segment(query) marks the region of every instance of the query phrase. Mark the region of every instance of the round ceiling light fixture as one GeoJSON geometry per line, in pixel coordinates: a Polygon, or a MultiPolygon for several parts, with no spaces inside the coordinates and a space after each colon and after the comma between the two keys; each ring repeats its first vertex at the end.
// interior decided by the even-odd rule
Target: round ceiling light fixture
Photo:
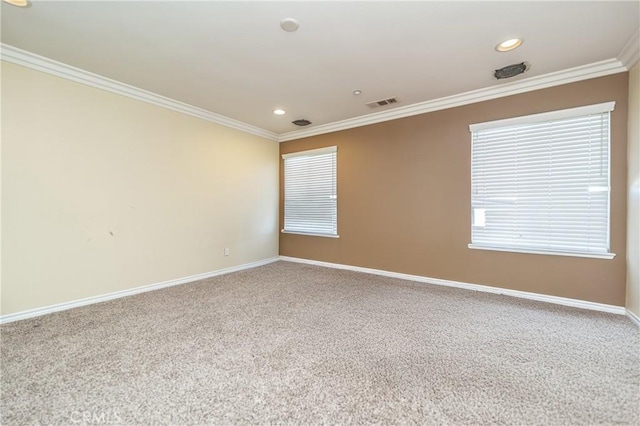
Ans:
{"type": "Polygon", "coordinates": [[[2,0],[6,3],[15,6],[19,7],[24,8],[30,7],[31,5],[30,1],[26,0],[2,0]]]}
{"type": "Polygon", "coordinates": [[[353,95],[357,96],[361,94],[363,92],[360,90],[354,90],[353,93],[353,95]]]}
{"type": "Polygon", "coordinates": [[[285,18],[280,21],[280,25],[283,30],[288,32],[292,32],[296,31],[299,27],[299,25],[298,21],[292,18],[285,18]]]}
{"type": "Polygon", "coordinates": [[[523,39],[518,38],[514,38],[502,42],[498,44],[495,48],[498,52],[505,52],[513,50],[517,48],[522,45],[523,41],[523,39]]]}
{"type": "Polygon", "coordinates": [[[275,115],[282,115],[286,114],[286,111],[282,109],[277,109],[273,110],[273,112],[275,115]]]}

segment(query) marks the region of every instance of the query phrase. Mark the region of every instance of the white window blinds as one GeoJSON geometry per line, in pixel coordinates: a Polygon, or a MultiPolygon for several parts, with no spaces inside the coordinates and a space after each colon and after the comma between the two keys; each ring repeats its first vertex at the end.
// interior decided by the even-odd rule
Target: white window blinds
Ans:
{"type": "Polygon", "coordinates": [[[284,163],[284,231],[298,233],[331,236],[337,236],[337,146],[307,151],[283,155],[284,163]]]}
{"type": "Polygon", "coordinates": [[[480,124],[472,125],[472,241],[470,247],[502,250],[605,257],[614,257],[609,252],[609,180],[610,112],[614,107],[614,102],[480,124]]]}

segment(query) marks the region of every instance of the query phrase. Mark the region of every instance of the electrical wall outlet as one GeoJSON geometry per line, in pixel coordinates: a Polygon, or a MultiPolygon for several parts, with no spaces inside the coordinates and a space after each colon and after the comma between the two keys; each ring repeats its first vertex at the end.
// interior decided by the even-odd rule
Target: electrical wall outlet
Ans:
{"type": "Polygon", "coordinates": [[[225,248],[224,251],[224,256],[229,256],[230,254],[230,250],[229,248],[225,248]]]}

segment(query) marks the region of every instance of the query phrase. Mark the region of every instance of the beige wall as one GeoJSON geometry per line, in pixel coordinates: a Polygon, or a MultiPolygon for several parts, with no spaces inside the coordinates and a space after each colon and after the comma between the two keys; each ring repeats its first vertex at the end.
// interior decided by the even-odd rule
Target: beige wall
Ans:
{"type": "MultiPolygon", "coordinates": [[[[333,145],[338,145],[338,239],[288,234],[280,234],[280,255],[290,256],[539,293],[623,306],[625,302],[626,256],[626,159],[628,74],[623,73],[610,76],[343,131],[283,143],[280,147],[281,154],[333,145]],[[511,253],[467,249],[470,238],[470,143],[469,124],[603,102],[617,100],[612,117],[612,138],[611,249],[617,255],[613,260],[511,253]]],[[[283,201],[281,197],[281,225],[283,201]]]]}
{"type": "Polygon", "coordinates": [[[640,64],[636,63],[629,73],[629,115],[628,138],[628,201],[627,214],[628,218],[627,227],[627,267],[626,308],[640,317],[640,64]]]}
{"type": "Polygon", "coordinates": [[[278,253],[278,143],[165,109],[8,63],[2,63],[2,296],[1,311],[3,315],[221,269],[273,257],[278,253]],[[224,247],[232,249],[229,257],[223,257],[224,247]]]}

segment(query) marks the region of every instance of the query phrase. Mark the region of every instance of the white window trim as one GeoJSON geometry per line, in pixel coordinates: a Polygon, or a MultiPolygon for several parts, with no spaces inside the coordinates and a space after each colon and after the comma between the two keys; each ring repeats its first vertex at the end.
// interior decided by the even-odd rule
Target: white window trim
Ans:
{"type": "MultiPolygon", "coordinates": [[[[470,124],[469,129],[470,133],[494,128],[514,126],[525,124],[536,123],[553,120],[557,120],[585,115],[602,113],[615,111],[615,101],[579,107],[522,116],[480,123],[470,124]]],[[[481,250],[546,255],[576,257],[606,259],[611,260],[617,255],[613,252],[605,253],[594,253],[559,251],[541,251],[516,248],[484,246],[468,243],[468,249],[481,250]]],[[[609,232],[610,232],[611,209],[609,204],[609,212],[607,217],[609,232]]],[[[610,187],[611,171],[611,167],[609,170],[609,189],[610,187]]],[[[611,147],[609,145],[609,157],[611,147]]],[[[611,143],[610,136],[609,137],[609,143],[611,143]]]]}
{"type": "MultiPolygon", "coordinates": [[[[284,154],[280,156],[284,160],[291,158],[300,157],[310,157],[320,155],[333,153],[337,153],[338,147],[336,146],[329,146],[331,147],[326,147],[284,154]]],[[[281,229],[281,233],[288,234],[310,236],[330,238],[339,238],[339,234],[321,233],[304,232],[300,231],[296,231],[281,229]]]]}
{"type": "Polygon", "coordinates": [[[313,236],[331,238],[338,238],[341,237],[337,234],[313,233],[305,232],[303,232],[291,231],[283,229],[282,228],[281,233],[298,235],[313,236]]]}
{"type": "Polygon", "coordinates": [[[547,121],[580,116],[585,115],[609,112],[613,111],[615,107],[615,101],[579,107],[523,116],[474,124],[469,125],[469,129],[472,133],[478,131],[501,127],[505,127],[547,121]]]}
{"type": "Polygon", "coordinates": [[[590,258],[605,259],[612,259],[617,255],[614,253],[593,253],[571,252],[547,251],[539,251],[522,249],[512,248],[504,248],[485,246],[475,245],[470,243],[468,245],[468,249],[493,251],[508,252],[530,254],[547,255],[590,258]]]}
{"type": "Polygon", "coordinates": [[[337,146],[333,146],[329,147],[321,148],[309,150],[297,152],[285,154],[282,155],[282,159],[285,159],[299,157],[306,157],[325,154],[337,152],[337,146]]]}

